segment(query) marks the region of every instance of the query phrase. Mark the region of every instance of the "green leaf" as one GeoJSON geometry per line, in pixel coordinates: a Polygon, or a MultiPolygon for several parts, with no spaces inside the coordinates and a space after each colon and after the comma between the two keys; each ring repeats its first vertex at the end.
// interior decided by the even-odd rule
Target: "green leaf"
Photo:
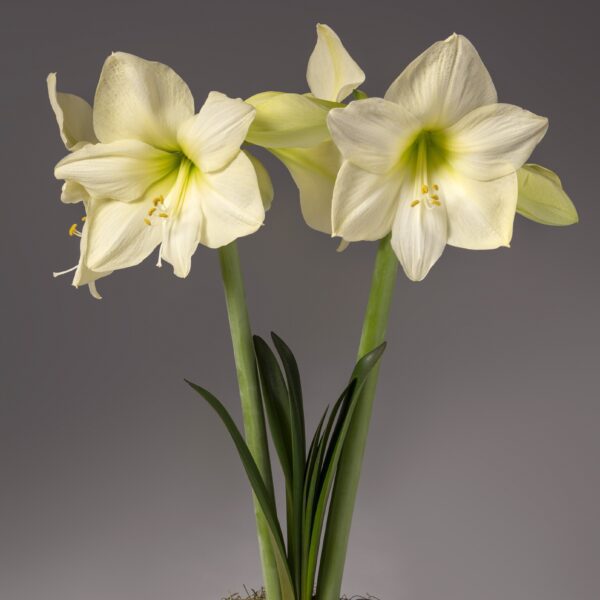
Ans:
{"type": "Polygon", "coordinates": [[[273,332],[271,335],[276,349],[283,365],[286,378],[290,408],[291,443],[292,447],[292,470],[291,517],[288,521],[288,552],[292,569],[292,575],[296,583],[296,593],[300,594],[302,554],[303,504],[304,479],[306,460],[305,426],[300,376],[297,363],[289,347],[273,332]]]}
{"type": "Polygon", "coordinates": [[[518,181],[518,193],[517,212],[526,218],[545,225],[558,226],[572,225],[578,222],[578,216],[576,208],[568,196],[564,191],[559,177],[552,171],[536,164],[527,164],[517,171],[518,181]]]}
{"type": "Polygon", "coordinates": [[[243,465],[255,495],[262,509],[269,528],[272,540],[283,599],[288,600],[296,600],[284,544],[283,537],[276,510],[274,499],[267,489],[254,459],[242,435],[224,405],[213,395],[205,389],[185,379],[186,383],[206,400],[219,416],[230,434],[237,449],[243,465]]]}

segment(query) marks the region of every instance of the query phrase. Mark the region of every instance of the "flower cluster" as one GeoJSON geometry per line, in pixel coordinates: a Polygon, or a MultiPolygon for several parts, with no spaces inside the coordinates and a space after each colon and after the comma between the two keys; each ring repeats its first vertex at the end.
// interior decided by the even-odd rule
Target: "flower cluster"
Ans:
{"type": "Polygon", "coordinates": [[[368,98],[359,89],[366,76],[330,27],[317,25],[317,43],[307,65],[308,94],[266,91],[243,101],[212,91],[196,114],[193,96],[184,81],[168,66],[119,52],[108,57],[103,67],[92,106],[77,96],[56,92],[56,74],[48,76],[48,91],[61,136],[69,154],[56,165],[55,176],[63,181],[62,202],[82,202],[86,213],[68,232],[80,238],[80,258],[74,270],[74,286],[87,285],[96,297],[95,281],[113,271],[134,266],[158,249],[158,264],[169,261],[178,277],[187,277],[198,243],[214,249],[259,230],[274,193],[267,171],[257,159],[241,147],[243,143],[265,147],[285,164],[298,188],[302,213],[309,227],[341,238],[343,243],[391,237],[391,245],[407,276],[416,281],[423,279],[448,245],[477,250],[509,246],[516,212],[544,224],[563,225],[577,222],[577,214],[554,172],[525,162],[547,131],[548,120],[516,106],[498,103],[495,87],[474,46],[463,36],[454,34],[430,47],[406,67],[381,98],[368,98]],[[342,104],[353,93],[355,99],[347,105],[342,104]]]}

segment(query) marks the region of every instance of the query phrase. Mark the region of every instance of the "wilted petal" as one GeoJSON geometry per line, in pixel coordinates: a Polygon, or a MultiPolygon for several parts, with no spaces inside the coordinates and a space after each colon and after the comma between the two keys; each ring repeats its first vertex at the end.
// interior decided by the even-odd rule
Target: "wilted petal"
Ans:
{"type": "Polygon", "coordinates": [[[299,191],[300,201],[303,218],[310,227],[325,233],[332,233],[331,220],[332,200],[334,185],[342,160],[340,153],[331,140],[310,148],[288,148],[272,149],[273,154],[279,158],[288,169],[299,191]]]}
{"type": "Polygon", "coordinates": [[[365,80],[365,74],[355,61],[351,57],[336,34],[329,26],[322,24],[317,24],[317,43],[308,61],[307,80],[310,90],[315,97],[330,101],[339,102],[345,98],[365,80]]]}
{"type": "Polygon", "coordinates": [[[416,135],[422,127],[419,121],[399,105],[382,99],[373,98],[351,102],[346,108],[330,110],[328,122],[332,137],[345,159],[366,170],[376,173],[385,173],[398,163],[402,154],[414,141],[416,135]]]}
{"type": "Polygon", "coordinates": [[[518,191],[517,212],[526,218],[545,225],[562,226],[571,225],[578,222],[578,214],[574,205],[563,189],[560,179],[554,172],[539,165],[533,164],[526,164],[517,172],[518,180],[518,191]]]}
{"type": "Polygon", "coordinates": [[[192,95],[188,87],[178,74],[169,67],[158,62],[149,61],[127,53],[117,52],[108,57],[104,64],[96,92],[93,111],[94,129],[99,140],[106,143],[124,139],[133,139],[142,141],[162,149],[177,150],[177,132],[180,125],[194,114],[194,103],[192,95]]]}
{"type": "Polygon", "coordinates": [[[221,169],[234,159],[238,153],[254,117],[255,109],[240,99],[232,99],[223,94],[214,91],[209,94],[205,103],[197,115],[193,116],[181,125],[177,138],[183,152],[204,172],[208,172],[221,169]]]}
{"type": "Polygon", "coordinates": [[[68,155],[58,163],[55,169],[56,178],[79,183],[93,196],[101,198],[110,198],[127,202],[136,200],[142,196],[152,184],[162,179],[174,170],[179,160],[178,155],[160,150],[142,142],[134,140],[123,140],[107,144],[90,144],[68,155]]]}
{"type": "Polygon", "coordinates": [[[445,40],[436,43],[414,60],[392,84],[385,95],[385,99],[398,103],[422,121],[427,128],[445,127],[452,124],[477,107],[497,102],[497,94],[490,76],[479,55],[468,39],[461,35],[454,34],[445,40]]]}
{"type": "Polygon", "coordinates": [[[421,202],[415,205],[408,200],[403,199],[400,203],[392,228],[391,244],[408,278],[414,281],[420,281],[425,278],[431,268],[442,254],[448,239],[448,219],[445,206],[421,202]]]}
{"type": "Polygon", "coordinates": [[[507,104],[495,104],[478,108],[468,114],[446,131],[446,148],[449,154],[449,161],[452,167],[469,177],[484,181],[502,177],[521,167],[544,136],[548,127],[548,120],[521,108],[507,104]]]}
{"type": "Polygon", "coordinates": [[[57,121],[61,138],[68,150],[74,150],[88,143],[96,143],[97,139],[93,128],[92,109],[88,102],[75,95],[57,92],[57,86],[56,73],[50,73],[47,78],[47,84],[49,99],[57,121]]]}
{"type": "Polygon", "coordinates": [[[449,224],[448,241],[450,245],[473,250],[492,249],[509,245],[512,235],[517,199],[517,175],[513,173],[492,181],[484,182],[451,174],[441,177],[440,184],[442,201],[447,207],[449,224]]]}
{"type": "Polygon", "coordinates": [[[338,174],[333,194],[332,209],[332,227],[334,236],[339,236],[348,241],[375,240],[383,238],[391,229],[399,199],[402,182],[400,175],[396,173],[385,175],[374,174],[364,170],[345,160],[338,174]]]}
{"type": "Polygon", "coordinates": [[[246,99],[247,103],[255,107],[256,114],[248,132],[246,139],[250,143],[269,148],[308,147],[313,146],[328,140],[330,136],[326,121],[328,112],[331,108],[339,105],[323,101],[304,95],[279,92],[265,92],[246,99]]]}

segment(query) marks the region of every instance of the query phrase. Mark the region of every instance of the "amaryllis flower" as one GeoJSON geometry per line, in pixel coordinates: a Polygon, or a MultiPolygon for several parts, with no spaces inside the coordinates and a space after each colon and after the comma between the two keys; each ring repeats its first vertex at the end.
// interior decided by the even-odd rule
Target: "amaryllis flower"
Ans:
{"type": "Polygon", "coordinates": [[[388,89],[384,99],[374,98],[351,103],[347,108],[331,110],[328,121],[332,136],[344,159],[334,189],[332,209],[332,232],[347,241],[378,240],[391,232],[391,244],[408,277],[413,280],[422,280],[448,244],[463,248],[480,250],[507,246],[511,240],[518,195],[517,171],[526,161],[547,130],[547,119],[512,105],[498,103],[496,91],[489,74],[474,47],[465,37],[455,34],[431,47],[412,62],[388,89]]]}
{"type": "Polygon", "coordinates": [[[85,265],[93,271],[109,271],[137,265],[160,244],[159,265],[162,258],[172,264],[176,275],[184,278],[190,271],[191,257],[199,243],[215,249],[255,231],[262,225],[265,212],[255,169],[250,159],[240,148],[255,113],[254,108],[239,99],[232,99],[218,92],[211,92],[202,108],[195,114],[193,96],[184,81],[168,66],[123,53],[114,53],[107,59],[102,70],[93,105],[93,133],[98,141],[77,148],[57,164],[55,177],[65,180],[68,186],[81,185],[89,195],[87,219],[83,234],[86,238],[85,265]]]}

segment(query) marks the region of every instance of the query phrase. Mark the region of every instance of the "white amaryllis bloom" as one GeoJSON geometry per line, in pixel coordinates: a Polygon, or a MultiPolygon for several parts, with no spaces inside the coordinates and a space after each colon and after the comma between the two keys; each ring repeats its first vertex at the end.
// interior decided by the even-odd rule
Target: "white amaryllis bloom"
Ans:
{"type": "Polygon", "coordinates": [[[96,92],[93,108],[93,132],[99,142],[78,148],[58,163],[54,172],[57,178],[83,187],[91,197],[85,231],[87,237],[86,266],[95,271],[108,271],[137,265],[160,244],[159,263],[164,259],[172,264],[176,275],[184,278],[190,271],[191,257],[199,243],[215,249],[256,231],[262,225],[265,211],[253,163],[240,148],[255,113],[254,108],[239,99],[232,99],[218,92],[211,92],[201,110],[195,115],[193,95],[182,79],[168,66],[121,52],[110,55],[104,64],[96,92]]]}
{"type": "Polygon", "coordinates": [[[308,61],[307,78],[310,94],[293,94],[277,92],[264,92],[246,100],[257,109],[257,116],[249,131],[248,141],[266,148],[281,160],[288,169],[299,191],[302,214],[307,224],[314,229],[331,234],[331,201],[335,179],[342,161],[341,155],[332,141],[326,122],[328,111],[336,107],[365,80],[365,74],[348,52],[335,32],[326,24],[318,24],[316,45],[308,61]]]}
{"type": "Polygon", "coordinates": [[[334,189],[332,211],[333,234],[348,241],[377,240],[391,232],[392,246],[408,277],[414,281],[422,280],[448,244],[467,249],[489,249],[510,245],[518,195],[517,172],[547,131],[548,120],[512,105],[497,103],[497,94],[489,74],[474,47],[465,37],[455,34],[444,41],[436,43],[411,63],[389,88],[384,99],[376,98],[351,103],[347,108],[331,110],[328,120],[331,133],[344,158],[334,189]]]}
{"type": "MultiPolygon", "coordinates": [[[[92,108],[86,101],[75,95],[57,92],[56,73],[48,75],[47,82],[49,99],[59,127],[59,132],[67,150],[73,151],[98,141],[93,130],[92,115],[92,108]]],[[[78,263],[75,267],[53,274],[57,276],[75,271],[72,284],[76,287],[87,284],[89,290],[93,297],[100,299],[95,283],[97,279],[109,275],[111,271],[92,271],[86,264],[88,233],[87,216],[83,215],[82,220],[82,229],[75,223],[69,229],[69,236],[80,238],[80,258],[78,263]]],[[[61,200],[66,203],[73,203],[82,202],[87,215],[90,201],[89,195],[83,187],[74,182],[67,182],[63,185],[61,200]]]]}

